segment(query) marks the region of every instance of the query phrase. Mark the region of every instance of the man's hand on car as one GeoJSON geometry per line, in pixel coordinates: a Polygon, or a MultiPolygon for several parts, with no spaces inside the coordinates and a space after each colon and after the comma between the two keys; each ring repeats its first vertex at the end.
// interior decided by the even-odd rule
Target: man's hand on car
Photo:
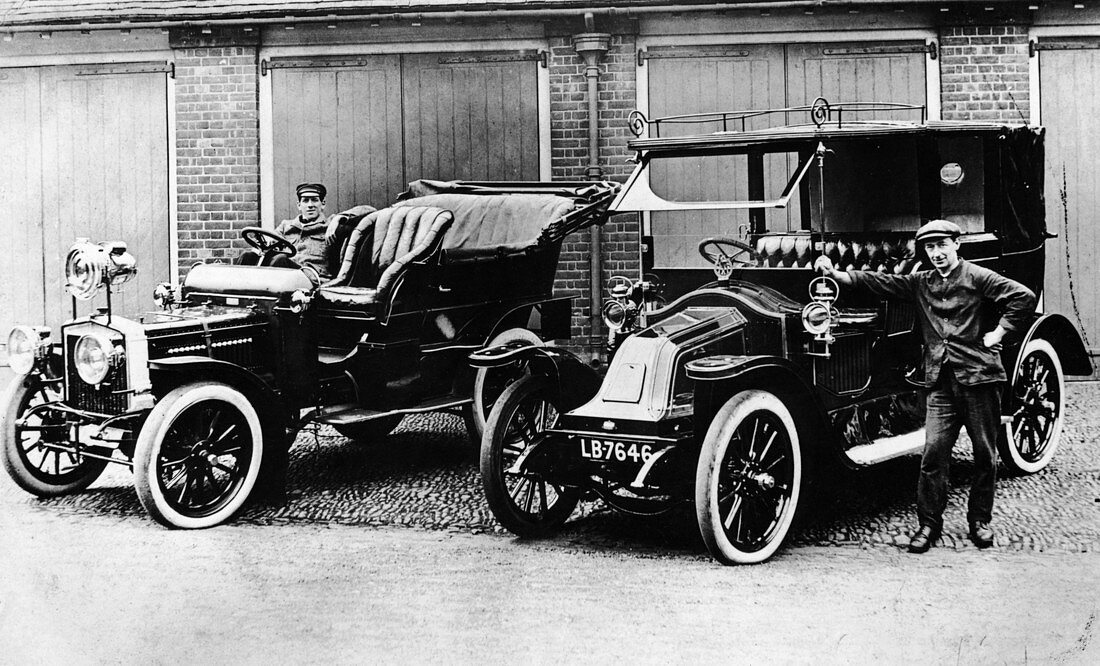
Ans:
{"type": "Polygon", "coordinates": [[[846,271],[839,271],[835,269],[832,261],[826,255],[819,255],[815,261],[813,266],[814,272],[819,272],[824,276],[828,276],[842,284],[849,285],[853,282],[846,271]]]}

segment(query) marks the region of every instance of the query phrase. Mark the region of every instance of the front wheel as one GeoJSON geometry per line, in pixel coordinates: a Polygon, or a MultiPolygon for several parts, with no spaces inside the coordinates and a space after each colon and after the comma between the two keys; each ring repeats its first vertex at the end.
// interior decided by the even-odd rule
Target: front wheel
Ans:
{"type": "Polygon", "coordinates": [[[1005,424],[1003,433],[998,442],[1002,460],[1011,473],[1030,474],[1040,471],[1048,465],[1058,447],[1064,419],[1065,386],[1063,370],[1057,353],[1047,341],[1033,338],[1022,348],[1010,389],[1011,422],[1005,424]]]}
{"type": "Polygon", "coordinates": [[[255,485],[264,453],[264,440],[260,420],[255,409],[244,395],[230,386],[216,382],[199,382],[181,386],[171,391],[156,404],[140,431],[134,457],[135,486],[142,505],[157,522],[169,527],[191,529],[211,527],[229,519],[242,507],[255,485]]]}
{"type": "Polygon", "coordinates": [[[802,457],[797,429],[789,410],[776,395],[762,390],[746,390],[735,395],[721,407],[708,429],[698,462],[696,477],[696,511],[700,532],[711,556],[725,564],[746,564],[762,562],[771,556],[783,545],[798,506],[802,480],[802,457]]]}
{"type": "Polygon", "coordinates": [[[15,377],[4,392],[0,416],[0,434],[4,467],[18,486],[28,492],[39,497],[53,497],[77,492],[89,487],[100,475],[108,462],[61,450],[62,446],[68,446],[68,426],[63,414],[48,408],[36,410],[31,416],[26,415],[35,408],[62,399],[59,390],[36,375],[15,377]]]}
{"type": "Polygon", "coordinates": [[[521,537],[535,537],[544,535],[560,527],[572,513],[578,501],[576,490],[554,484],[533,473],[511,470],[515,463],[535,445],[546,430],[556,425],[560,412],[551,382],[545,376],[527,376],[517,381],[504,390],[491,412],[482,441],[480,460],[481,479],[488,504],[495,517],[505,528],[521,537]]]}

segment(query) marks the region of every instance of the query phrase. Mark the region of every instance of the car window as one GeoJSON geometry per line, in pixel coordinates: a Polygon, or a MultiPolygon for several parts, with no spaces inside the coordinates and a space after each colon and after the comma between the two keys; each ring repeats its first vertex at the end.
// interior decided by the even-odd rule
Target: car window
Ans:
{"type": "Polygon", "coordinates": [[[941,217],[958,224],[964,233],[979,233],[985,231],[985,191],[983,143],[981,137],[941,137],[938,142],[939,164],[938,168],[941,209],[941,217]]]}
{"type": "Polygon", "coordinates": [[[842,233],[915,231],[921,224],[920,198],[918,187],[918,159],[915,139],[885,141],[878,139],[828,143],[824,169],[824,192],[821,191],[821,178],[815,168],[808,175],[807,182],[813,215],[812,230],[842,233]]]}

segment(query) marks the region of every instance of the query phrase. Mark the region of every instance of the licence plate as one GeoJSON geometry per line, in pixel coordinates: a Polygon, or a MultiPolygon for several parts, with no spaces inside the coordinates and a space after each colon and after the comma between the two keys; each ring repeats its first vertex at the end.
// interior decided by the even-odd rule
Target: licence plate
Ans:
{"type": "Polygon", "coordinates": [[[580,442],[580,455],[586,459],[627,463],[636,463],[641,464],[649,460],[653,453],[653,444],[581,437],[580,442]]]}

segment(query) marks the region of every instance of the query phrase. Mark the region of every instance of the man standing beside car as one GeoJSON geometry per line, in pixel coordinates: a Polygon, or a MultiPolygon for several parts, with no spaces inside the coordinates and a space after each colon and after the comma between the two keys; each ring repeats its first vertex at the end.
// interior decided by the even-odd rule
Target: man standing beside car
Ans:
{"type": "Polygon", "coordinates": [[[969,537],[980,549],[992,546],[994,534],[990,526],[996,475],[996,441],[1000,418],[1001,391],[1007,377],[1000,359],[1001,342],[1006,333],[1026,326],[1037,302],[1034,294],[1024,285],[958,257],[960,228],[948,220],[933,220],[917,229],[915,242],[925,250],[934,269],[905,275],[895,275],[866,271],[836,271],[828,257],[817,257],[814,268],[845,285],[852,285],[884,297],[912,301],[918,305],[924,344],[924,363],[927,411],[925,425],[926,436],[917,491],[918,528],[908,545],[911,553],[925,553],[942,533],[942,513],[946,507],[951,453],[961,427],[965,426],[972,442],[975,471],[968,502],[969,537]],[[991,304],[1002,314],[991,329],[992,318],[983,317],[991,304]]]}

